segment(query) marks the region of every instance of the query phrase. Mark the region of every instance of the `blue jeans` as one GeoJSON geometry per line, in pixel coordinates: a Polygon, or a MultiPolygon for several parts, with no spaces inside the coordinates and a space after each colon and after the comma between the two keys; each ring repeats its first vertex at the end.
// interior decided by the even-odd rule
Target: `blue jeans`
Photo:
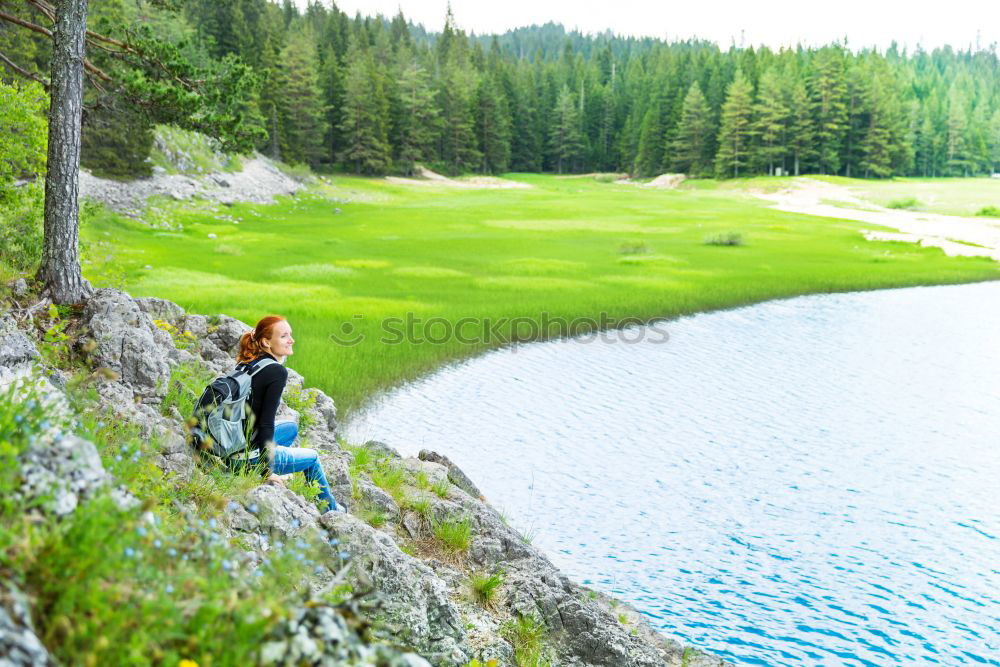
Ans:
{"type": "MultiPolygon", "coordinates": [[[[273,439],[276,445],[272,469],[273,474],[282,475],[298,472],[304,472],[307,482],[317,482],[320,490],[319,499],[327,504],[327,509],[334,509],[338,506],[332,495],[316,450],[309,448],[300,448],[297,443],[298,431],[296,423],[291,421],[284,421],[275,423],[273,439]]],[[[251,459],[248,464],[253,465],[257,463],[256,459],[251,459]]]]}

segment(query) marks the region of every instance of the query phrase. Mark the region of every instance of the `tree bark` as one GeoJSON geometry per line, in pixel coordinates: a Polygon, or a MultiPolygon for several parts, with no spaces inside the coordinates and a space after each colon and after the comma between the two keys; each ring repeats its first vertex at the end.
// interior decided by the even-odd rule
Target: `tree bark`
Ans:
{"type": "Polygon", "coordinates": [[[44,208],[44,238],[43,255],[38,275],[50,297],[56,304],[77,303],[94,292],[82,275],[79,257],[79,177],[84,59],[86,31],[87,0],[57,0],[56,5],[56,22],[53,31],[47,165],[44,208]]]}

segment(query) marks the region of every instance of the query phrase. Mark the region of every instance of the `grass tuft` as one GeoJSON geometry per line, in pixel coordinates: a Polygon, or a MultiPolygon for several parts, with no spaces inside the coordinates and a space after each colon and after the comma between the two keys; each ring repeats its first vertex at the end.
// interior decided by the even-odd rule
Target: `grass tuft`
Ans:
{"type": "Polygon", "coordinates": [[[432,520],[431,525],[433,534],[445,549],[452,554],[464,553],[471,543],[472,525],[469,517],[452,517],[441,520],[432,520]]]}
{"type": "Polygon", "coordinates": [[[503,582],[503,571],[499,570],[491,574],[479,573],[473,573],[470,577],[469,586],[475,600],[484,607],[493,610],[498,597],[499,589],[503,582]]]}
{"type": "Polygon", "coordinates": [[[548,667],[553,664],[545,648],[544,641],[546,633],[546,627],[543,621],[530,616],[518,614],[516,619],[504,623],[501,627],[501,632],[513,646],[515,663],[520,667],[548,667]]]}

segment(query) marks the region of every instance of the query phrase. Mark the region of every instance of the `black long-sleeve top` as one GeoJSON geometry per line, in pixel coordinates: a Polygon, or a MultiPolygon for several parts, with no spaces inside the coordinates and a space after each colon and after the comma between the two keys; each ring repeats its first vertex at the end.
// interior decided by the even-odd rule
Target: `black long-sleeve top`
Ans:
{"type": "MultiPolygon", "coordinates": [[[[260,369],[251,379],[251,391],[248,406],[254,417],[254,433],[248,445],[248,449],[260,448],[262,452],[267,451],[267,446],[273,439],[276,414],[288,375],[287,369],[281,363],[274,363],[260,369]]],[[[265,477],[271,475],[271,463],[270,456],[261,456],[259,460],[263,468],[262,473],[265,477]]],[[[256,359],[266,358],[275,359],[272,355],[265,353],[256,359]]]]}

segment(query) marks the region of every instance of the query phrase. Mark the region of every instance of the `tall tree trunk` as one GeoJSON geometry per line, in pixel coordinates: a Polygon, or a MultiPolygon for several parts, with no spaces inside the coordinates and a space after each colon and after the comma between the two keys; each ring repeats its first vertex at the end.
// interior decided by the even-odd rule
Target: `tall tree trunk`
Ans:
{"type": "Polygon", "coordinates": [[[51,98],[48,119],[48,146],[44,209],[44,235],[43,256],[38,275],[53,302],[62,304],[79,302],[94,292],[82,275],[79,257],[79,177],[84,58],[87,0],[57,0],[51,64],[51,98]]]}

